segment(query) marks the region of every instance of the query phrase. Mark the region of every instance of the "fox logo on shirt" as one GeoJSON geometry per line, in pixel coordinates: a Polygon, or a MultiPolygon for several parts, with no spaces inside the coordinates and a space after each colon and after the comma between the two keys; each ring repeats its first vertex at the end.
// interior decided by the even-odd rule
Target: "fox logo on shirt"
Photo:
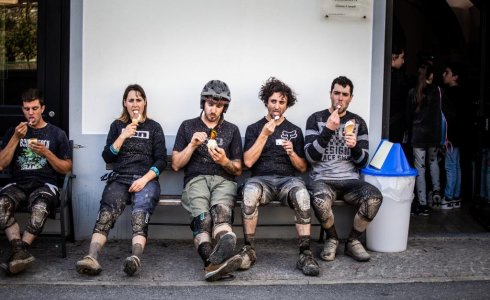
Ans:
{"type": "Polygon", "coordinates": [[[297,138],[297,131],[295,130],[291,131],[283,131],[281,134],[281,139],[288,141],[291,141],[289,140],[293,139],[297,138]]]}

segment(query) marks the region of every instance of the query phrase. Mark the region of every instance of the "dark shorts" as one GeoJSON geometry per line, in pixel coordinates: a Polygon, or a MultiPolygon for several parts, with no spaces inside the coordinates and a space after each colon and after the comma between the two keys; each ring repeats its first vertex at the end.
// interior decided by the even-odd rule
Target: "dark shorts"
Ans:
{"type": "Polygon", "coordinates": [[[42,198],[44,202],[48,205],[48,209],[50,212],[59,206],[59,190],[57,186],[51,184],[45,183],[31,182],[29,183],[20,184],[16,183],[12,183],[7,185],[0,190],[0,195],[5,196],[11,199],[14,203],[15,210],[26,207],[30,210],[33,201],[39,198],[42,198]]]}
{"type": "Polygon", "coordinates": [[[275,199],[282,203],[282,205],[293,207],[288,201],[288,197],[289,193],[293,188],[297,187],[301,189],[306,189],[304,181],[300,177],[282,176],[270,175],[272,176],[257,176],[249,178],[246,182],[246,185],[251,183],[255,183],[261,185],[263,190],[262,197],[260,200],[260,206],[264,206],[268,204],[275,199]]]}
{"type": "MultiPolygon", "coordinates": [[[[371,198],[382,199],[381,192],[376,187],[369,183],[358,179],[351,179],[349,180],[320,180],[309,182],[308,186],[309,192],[313,195],[320,193],[325,193],[330,196],[326,200],[333,202],[337,199],[342,199],[348,204],[357,206],[371,198]]],[[[312,199],[316,199],[313,196],[312,199]]]]}

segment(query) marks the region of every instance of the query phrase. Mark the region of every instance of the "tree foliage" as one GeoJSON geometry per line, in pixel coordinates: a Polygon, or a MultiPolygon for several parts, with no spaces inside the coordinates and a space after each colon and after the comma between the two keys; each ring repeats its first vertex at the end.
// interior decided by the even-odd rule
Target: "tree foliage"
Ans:
{"type": "Polygon", "coordinates": [[[29,68],[31,67],[31,62],[36,59],[37,55],[37,1],[29,0],[14,6],[5,7],[3,20],[5,25],[5,52],[7,63],[26,63],[29,68]]]}

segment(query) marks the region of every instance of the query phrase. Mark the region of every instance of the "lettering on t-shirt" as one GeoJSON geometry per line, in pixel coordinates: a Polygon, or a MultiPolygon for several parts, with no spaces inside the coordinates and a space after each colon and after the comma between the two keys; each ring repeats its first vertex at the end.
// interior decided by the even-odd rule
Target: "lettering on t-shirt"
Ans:
{"type": "MultiPolygon", "coordinates": [[[[130,137],[132,138],[135,137],[133,138],[149,139],[150,137],[150,132],[148,131],[136,131],[134,136],[130,137]]],[[[124,127],[121,132],[122,132],[126,129],[124,127]]]]}
{"type": "MultiPolygon", "coordinates": [[[[31,149],[28,144],[29,139],[22,138],[20,141],[21,152],[17,159],[17,163],[21,171],[22,170],[36,170],[41,169],[49,163],[45,157],[38,154],[31,149]]],[[[36,142],[42,143],[45,147],[49,149],[50,141],[48,140],[39,140],[36,142]]]]}
{"type": "Polygon", "coordinates": [[[345,141],[343,135],[343,126],[340,126],[335,132],[332,136],[329,142],[327,147],[326,147],[322,157],[322,161],[331,161],[329,160],[344,161],[349,160],[351,152],[349,148],[345,145],[345,141]]]}

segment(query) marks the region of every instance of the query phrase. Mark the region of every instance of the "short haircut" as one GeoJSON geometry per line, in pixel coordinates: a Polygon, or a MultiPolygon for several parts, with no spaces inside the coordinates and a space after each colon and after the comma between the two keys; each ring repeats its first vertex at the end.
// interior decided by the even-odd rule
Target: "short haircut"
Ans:
{"type": "Polygon", "coordinates": [[[31,102],[37,100],[39,100],[40,105],[43,106],[44,106],[44,100],[42,92],[39,89],[35,88],[29,88],[23,92],[21,98],[23,103],[26,102],[31,102]]]}
{"type": "Polygon", "coordinates": [[[283,96],[287,97],[287,107],[293,106],[297,101],[296,95],[294,91],[287,85],[281,81],[274,77],[270,77],[262,86],[259,92],[259,97],[267,107],[268,100],[275,92],[279,93],[283,96]]]}
{"type": "Polygon", "coordinates": [[[396,44],[392,44],[392,55],[397,55],[397,56],[403,53],[401,52],[404,52],[404,48],[396,44]]]}
{"type": "Polygon", "coordinates": [[[461,82],[464,78],[465,74],[465,70],[464,65],[458,62],[450,62],[446,64],[446,67],[450,69],[453,75],[454,76],[458,76],[457,82],[461,82]]]}
{"type": "Polygon", "coordinates": [[[340,76],[336,78],[332,81],[330,93],[332,91],[336,83],[337,84],[345,88],[347,86],[351,87],[350,88],[351,97],[353,95],[353,91],[354,87],[352,81],[348,78],[344,76],[340,76]]]}

